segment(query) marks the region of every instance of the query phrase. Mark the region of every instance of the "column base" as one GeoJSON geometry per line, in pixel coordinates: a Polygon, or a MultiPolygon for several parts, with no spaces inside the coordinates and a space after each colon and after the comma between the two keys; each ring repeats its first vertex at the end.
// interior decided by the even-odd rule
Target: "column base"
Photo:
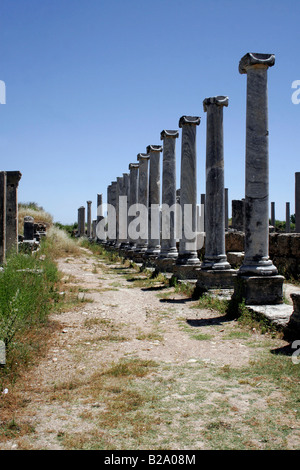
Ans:
{"type": "Polygon", "coordinates": [[[234,297],[238,302],[244,299],[246,305],[258,305],[279,304],[283,303],[283,285],[284,277],[280,275],[269,276],[265,275],[257,276],[251,276],[241,275],[240,270],[235,280],[234,293],[234,297]]]}
{"type": "Polygon", "coordinates": [[[192,252],[190,253],[179,253],[176,261],[176,265],[181,266],[200,267],[201,263],[197,255],[197,252],[192,252]]]}
{"type": "Polygon", "coordinates": [[[204,291],[212,289],[233,289],[235,284],[235,279],[237,276],[237,270],[232,269],[224,270],[212,270],[204,269],[206,270],[198,269],[196,270],[197,278],[196,289],[200,291],[204,291]]]}
{"type": "Polygon", "coordinates": [[[171,258],[162,258],[158,257],[156,260],[155,264],[155,268],[157,272],[168,272],[173,273],[174,268],[176,260],[177,259],[171,258]]]}
{"type": "Polygon", "coordinates": [[[197,270],[199,270],[200,265],[200,261],[198,265],[194,264],[195,265],[188,265],[179,264],[175,263],[173,267],[173,273],[175,277],[179,280],[197,280],[197,270]]]}
{"type": "Polygon", "coordinates": [[[248,260],[245,258],[243,263],[239,270],[239,273],[243,276],[273,276],[278,274],[278,270],[277,269],[274,265],[271,260],[268,259],[257,262],[256,261],[248,260]]]}
{"type": "Polygon", "coordinates": [[[227,260],[227,256],[221,255],[223,256],[216,257],[214,258],[204,257],[204,260],[201,266],[201,270],[211,270],[222,271],[226,270],[227,271],[231,269],[231,267],[228,261],[227,260]]]}

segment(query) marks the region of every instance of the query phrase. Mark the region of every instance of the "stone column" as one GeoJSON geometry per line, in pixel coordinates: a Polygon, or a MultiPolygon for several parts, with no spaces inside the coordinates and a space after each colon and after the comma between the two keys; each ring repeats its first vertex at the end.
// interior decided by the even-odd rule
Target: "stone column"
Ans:
{"type": "MultiPolygon", "coordinates": [[[[129,187],[130,185],[129,198],[129,209],[134,207],[133,206],[138,203],[138,185],[139,167],[139,163],[131,163],[129,164],[130,176],[130,180],[129,187]]],[[[136,244],[137,240],[136,240],[131,237],[129,232],[128,236],[129,242],[129,250],[128,255],[132,255],[132,253],[136,248],[136,244]]],[[[130,224],[135,218],[135,216],[129,214],[128,219],[128,228],[130,228],[130,224]]]]}
{"type": "Polygon", "coordinates": [[[112,228],[112,232],[114,232],[113,239],[112,237],[110,245],[115,245],[117,242],[117,208],[118,210],[117,203],[117,181],[113,181],[111,184],[110,197],[111,197],[110,201],[111,209],[110,213],[108,217],[108,220],[112,228]]]}
{"type": "MultiPolygon", "coordinates": [[[[103,212],[103,195],[101,194],[97,194],[97,212],[96,226],[97,228],[98,223],[102,221],[104,217],[103,212]]],[[[105,240],[104,238],[99,239],[96,234],[96,240],[102,243],[106,241],[105,240]]],[[[96,233],[97,229],[95,228],[94,227],[95,233],[96,233]]]]}
{"type": "Polygon", "coordinates": [[[146,254],[148,258],[156,258],[160,253],[160,178],[160,154],[164,148],[159,145],[148,145],[146,151],[149,156],[150,160],[149,181],[149,206],[148,229],[148,248],[146,254]]]}
{"type": "Polygon", "coordinates": [[[115,247],[119,249],[121,244],[120,239],[120,223],[119,219],[120,211],[120,196],[122,195],[123,177],[117,177],[116,186],[116,240],[115,247]]]}
{"type": "Polygon", "coordinates": [[[11,250],[18,251],[18,200],[17,195],[18,185],[22,175],[19,171],[7,171],[7,181],[6,204],[6,250],[9,251],[11,250]]]}
{"type": "Polygon", "coordinates": [[[296,172],[295,175],[295,216],[296,220],[295,227],[295,231],[296,233],[300,233],[300,172],[296,172]]]}
{"type": "Polygon", "coordinates": [[[205,221],[205,194],[201,194],[200,200],[201,212],[201,216],[203,221],[203,225],[204,233],[206,228],[205,221]]]}
{"type": "Polygon", "coordinates": [[[205,252],[204,262],[201,266],[201,269],[208,269],[221,270],[230,269],[225,250],[225,215],[224,182],[224,162],[223,139],[223,107],[228,105],[228,97],[218,96],[217,97],[207,98],[203,101],[204,110],[207,114],[207,132],[206,155],[206,205],[205,209],[206,217],[206,229],[205,252]]]}
{"type": "Polygon", "coordinates": [[[179,121],[179,126],[182,130],[181,155],[180,199],[181,215],[181,231],[179,245],[179,254],[175,264],[181,266],[181,269],[177,268],[174,272],[180,279],[195,277],[192,267],[200,266],[200,261],[197,254],[197,189],[196,136],[196,128],[200,123],[200,117],[186,116],[182,116],[179,121]]]}
{"type": "Polygon", "coordinates": [[[175,223],[176,217],[175,211],[176,203],[176,153],[175,151],[176,143],[175,139],[179,137],[179,132],[176,130],[163,130],[160,137],[163,142],[163,163],[162,186],[162,228],[161,251],[159,259],[166,260],[165,266],[166,270],[172,269],[172,266],[179,255],[176,247],[175,223]]]}
{"type": "Polygon", "coordinates": [[[286,202],[286,226],[285,231],[286,233],[290,233],[290,203],[288,202],[286,202]]]}
{"type": "Polygon", "coordinates": [[[92,237],[92,220],[91,207],[92,201],[87,201],[87,237],[90,238],[92,237]]]}
{"type": "Polygon", "coordinates": [[[119,214],[118,218],[119,222],[119,237],[120,249],[124,250],[128,247],[129,243],[128,238],[128,196],[130,187],[129,186],[129,173],[124,173],[120,181],[119,194],[119,214]]]}
{"type": "Polygon", "coordinates": [[[150,156],[144,153],[139,153],[137,156],[139,163],[138,194],[138,204],[142,205],[144,209],[141,218],[141,236],[138,238],[135,252],[134,253],[134,259],[138,262],[142,262],[148,246],[148,219],[149,197],[149,162],[150,156]]]}
{"type": "Polygon", "coordinates": [[[2,171],[0,173],[0,264],[5,263],[6,257],[6,203],[7,197],[6,199],[7,185],[7,176],[6,172],[2,171]]]}
{"type": "Polygon", "coordinates": [[[269,147],[267,81],[267,69],[275,64],[275,55],[267,54],[254,54],[248,53],[240,61],[239,68],[240,74],[247,74],[246,147],[246,167],[245,208],[245,256],[243,265],[240,270],[241,273],[250,274],[264,274],[268,275],[277,274],[277,269],[269,258],[269,147]]]}
{"type": "Polygon", "coordinates": [[[245,207],[245,200],[243,199],[241,200],[232,200],[232,222],[231,227],[236,230],[244,232],[244,229],[245,207]]]}
{"type": "Polygon", "coordinates": [[[274,227],[275,230],[275,202],[271,202],[271,226],[274,227]]]}
{"type": "Polygon", "coordinates": [[[198,273],[198,279],[196,287],[202,290],[207,290],[210,288],[228,288],[233,287],[236,271],[232,269],[228,262],[225,247],[225,202],[224,179],[224,161],[223,138],[223,107],[228,105],[228,97],[224,96],[217,96],[204,99],[203,104],[204,110],[207,114],[206,145],[206,187],[205,210],[205,251],[204,260],[198,273]]]}
{"type": "Polygon", "coordinates": [[[78,236],[81,237],[85,235],[85,208],[86,207],[82,206],[78,209],[78,236]]]}
{"type": "Polygon", "coordinates": [[[245,187],[245,255],[243,264],[239,271],[242,281],[246,303],[277,303],[282,302],[282,289],[283,277],[279,276],[270,281],[266,277],[277,275],[277,270],[269,257],[269,144],[267,82],[267,69],[275,64],[275,57],[271,54],[258,54],[248,53],[241,60],[239,64],[239,72],[247,75],[247,98],[246,121],[246,164],[245,187]],[[257,282],[252,277],[259,277],[257,282]]]}

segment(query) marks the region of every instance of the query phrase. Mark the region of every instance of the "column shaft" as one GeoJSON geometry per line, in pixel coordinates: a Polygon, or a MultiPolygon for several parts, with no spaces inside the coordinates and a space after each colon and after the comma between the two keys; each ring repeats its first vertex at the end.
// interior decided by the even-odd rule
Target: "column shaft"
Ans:
{"type": "Polygon", "coordinates": [[[197,253],[197,190],[196,133],[196,126],[200,124],[200,117],[182,116],[179,121],[179,126],[182,130],[181,161],[180,199],[181,215],[181,230],[179,246],[179,255],[176,263],[182,265],[199,265],[200,263],[197,253]]]}
{"type": "Polygon", "coordinates": [[[224,165],[223,134],[223,107],[228,105],[228,98],[223,96],[204,99],[204,109],[207,113],[207,130],[206,153],[206,191],[205,220],[206,228],[205,251],[204,261],[201,267],[203,269],[212,269],[219,270],[230,269],[225,250],[225,220],[224,165]]]}
{"type": "Polygon", "coordinates": [[[269,258],[269,150],[267,72],[268,67],[274,65],[275,58],[271,55],[261,54],[247,54],[240,62],[239,71],[247,74],[247,98],[246,121],[246,159],[245,192],[245,259],[239,271],[244,274],[263,274],[270,275],[277,274],[277,270],[269,258]]]}
{"type": "Polygon", "coordinates": [[[147,255],[152,256],[158,256],[160,252],[160,178],[160,152],[162,152],[162,146],[156,145],[149,145],[147,148],[147,155],[148,153],[150,158],[149,181],[149,201],[148,224],[148,244],[147,255]]]}
{"type": "Polygon", "coordinates": [[[161,140],[163,140],[163,164],[162,187],[162,233],[160,258],[171,258],[176,259],[178,256],[176,245],[175,222],[176,198],[176,155],[175,151],[176,143],[176,139],[179,135],[178,131],[163,130],[161,133],[161,140]]]}

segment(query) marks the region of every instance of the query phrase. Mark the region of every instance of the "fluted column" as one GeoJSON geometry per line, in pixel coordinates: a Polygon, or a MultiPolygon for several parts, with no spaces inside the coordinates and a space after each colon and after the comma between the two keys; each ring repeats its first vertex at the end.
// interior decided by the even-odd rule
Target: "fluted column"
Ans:
{"type": "Polygon", "coordinates": [[[146,150],[150,160],[149,181],[149,195],[148,240],[148,248],[146,254],[151,257],[155,257],[159,255],[161,246],[160,245],[160,154],[164,148],[159,145],[149,145],[146,150]]]}

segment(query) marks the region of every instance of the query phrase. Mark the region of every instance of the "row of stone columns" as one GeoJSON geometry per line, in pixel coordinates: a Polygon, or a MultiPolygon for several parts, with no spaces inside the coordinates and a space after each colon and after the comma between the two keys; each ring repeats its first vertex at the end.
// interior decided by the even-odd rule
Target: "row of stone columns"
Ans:
{"type": "MultiPolygon", "coordinates": [[[[107,201],[116,211],[116,233],[111,232],[105,244],[114,246],[135,260],[154,266],[157,271],[170,271],[180,279],[196,279],[198,288],[202,289],[218,287],[235,287],[235,295],[244,297],[247,303],[282,303],[282,289],[283,277],[278,275],[276,267],[269,258],[268,242],[269,232],[269,176],[267,70],[276,62],[273,54],[256,54],[248,53],[240,60],[239,73],[247,75],[247,89],[245,170],[244,226],[245,234],[245,259],[239,270],[233,270],[228,262],[225,249],[225,229],[229,228],[225,216],[228,212],[228,191],[224,186],[223,111],[229,104],[228,96],[217,96],[204,99],[203,108],[206,115],[206,173],[205,214],[205,251],[203,263],[199,261],[197,249],[197,208],[196,129],[200,124],[200,116],[183,116],[178,120],[182,134],[180,188],[180,222],[179,245],[177,249],[176,238],[176,140],[179,136],[179,130],[163,130],[160,135],[163,145],[150,145],[146,147],[146,153],[138,153],[137,162],[129,164],[129,175],[125,174],[107,187],[107,201]],[[130,234],[119,234],[119,228],[124,226],[120,219],[121,215],[120,206],[125,195],[128,199],[129,213],[124,227],[129,228],[140,216],[144,223],[138,240],[133,240],[130,234]],[[143,209],[132,210],[137,203],[147,210],[142,218],[143,209]],[[160,173],[160,156],[162,152],[162,177],[160,173]],[[188,206],[190,212],[188,218],[185,210],[188,206]]],[[[109,227],[113,223],[114,217],[108,213],[107,221],[109,227]]]]}
{"type": "Polygon", "coordinates": [[[0,263],[2,264],[5,262],[7,253],[13,250],[18,251],[18,204],[17,193],[19,182],[22,176],[19,171],[2,171],[0,174],[0,263]]]}

